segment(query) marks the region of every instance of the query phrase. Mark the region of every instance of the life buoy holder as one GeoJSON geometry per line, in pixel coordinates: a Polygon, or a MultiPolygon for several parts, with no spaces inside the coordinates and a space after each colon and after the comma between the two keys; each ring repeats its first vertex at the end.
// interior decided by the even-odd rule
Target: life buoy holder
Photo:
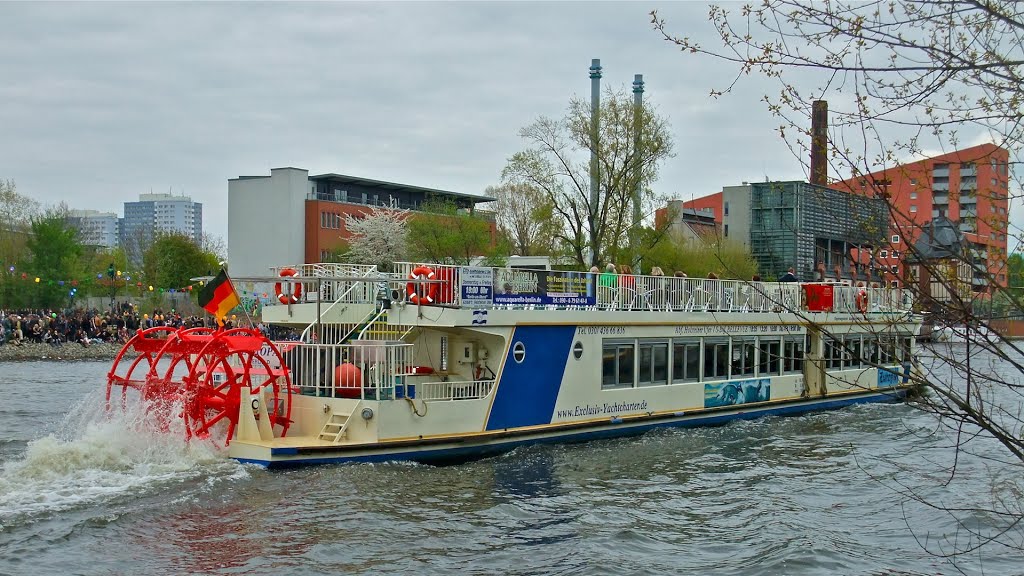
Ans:
{"type": "MultiPolygon", "coordinates": [[[[274,292],[279,302],[283,304],[294,304],[300,301],[302,293],[302,284],[296,282],[290,293],[283,291],[282,282],[275,283],[274,292]]],[[[280,271],[279,275],[283,278],[295,278],[299,276],[298,271],[290,268],[285,268],[280,271]]]]}
{"type": "Polygon", "coordinates": [[[436,277],[434,270],[427,266],[418,266],[411,271],[409,278],[411,281],[407,283],[407,293],[409,301],[414,304],[420,304],[427,305],[431,304],[436,300],[439,290],[439,283],[433,282],[428,284],[423,294],[418,291],[418,285],[417,281],[428,280],[432,280],[436,277]]]}
{"type": "Polygon", "coordinates": [[[857,292],[855,300],[855,304],[858,310],[862,313],[866,313],[868,308],[868,293],[862,289],[857,292]]]}

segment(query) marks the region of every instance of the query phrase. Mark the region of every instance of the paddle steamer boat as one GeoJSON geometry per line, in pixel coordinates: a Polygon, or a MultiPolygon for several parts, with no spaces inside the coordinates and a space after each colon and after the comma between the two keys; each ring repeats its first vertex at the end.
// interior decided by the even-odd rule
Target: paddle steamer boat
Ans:
{"type": "Polygon", "coordinates": [[[905,290],[816,283],[785,283],[632,276],[402,263],[389,275],[373,267],[330,264],[281,267],[267,278],[233,279],[237,285],[276,279],[275,305],[263,307],[262,322],[295,330],[298,340],[272,341],[253,329],[153,329],[137,334],[113,363],[107,387],[108,406],[113,410],[140,399],[153,405],[149,412],[166,427],[182,418],[187,435],[209,437],[224,445],[230,458],[271,467],[393,460],[440,462],[476,458],[532,443],[573,441],[639,434],[655,428],[722,424],[731,420],[800,413],[903,398],[910,388],[915,339],[921,323],[905,290]]]}

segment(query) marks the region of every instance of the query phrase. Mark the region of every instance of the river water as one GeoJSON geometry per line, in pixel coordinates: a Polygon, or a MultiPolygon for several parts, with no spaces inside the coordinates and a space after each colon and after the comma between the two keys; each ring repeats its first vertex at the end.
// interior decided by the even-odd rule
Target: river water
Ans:
{"type": "MultiPolygon", "coordinates": [[[[953,517],[898,491],[901,484],[930,503],[970,507],[999,498],[1020,498],[1021,467],[986,457],[1002,453],[982,440],[974,449],[980,456],[963,455],[951,482],[945,469],[952,461],[948,435],[927,415],[908,404],[871,405],[800,417],[771,418],[706,429],[658,431],[636,438],[522,449],[494,458],[448,467],[407,464],[345,465],[272,472],[223,459],[212,447],[185,443],[179,435],[141,434],[131,422],[103,418],[102,390],[108,365],[100,362],[64,363],[43,361],[0,365],[0,574],[426,574],[908,574],[1024,574],[1021,552],[994,543],[953,563],[930,553],[971,544],[953,517]]],[[[960,515],[970,528],[989,535],[1000,526],[997,515],[968,512],[960,515]]]]}

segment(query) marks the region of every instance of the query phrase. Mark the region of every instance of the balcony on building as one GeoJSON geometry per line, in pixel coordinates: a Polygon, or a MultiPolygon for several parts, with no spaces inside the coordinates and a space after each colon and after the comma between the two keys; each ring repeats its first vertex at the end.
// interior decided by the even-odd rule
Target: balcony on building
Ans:
{"type": "Polygon", "coordinates": [[[935,164],[933,168],[932,174],[934,178],[948,178],[950,174],[949,168],[948,164],[935,164]]]}

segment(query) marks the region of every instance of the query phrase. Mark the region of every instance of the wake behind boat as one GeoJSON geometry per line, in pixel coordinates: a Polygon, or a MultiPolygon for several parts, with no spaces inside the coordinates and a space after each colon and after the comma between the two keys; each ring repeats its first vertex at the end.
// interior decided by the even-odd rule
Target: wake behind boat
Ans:
{"type": "Polygon", "coordinates": [[[375,267],[328,264],[281,267],[275,277],[244,280],[274,280],[279,305],[264,307],[263,322],[302,333],[297,341],[272,341],[256,330],[150,329],[134,336],[113,365],[106,390],[110,410],[139,401],[152,403],[152,421],[168,429],[171,420],[184,418],[186,434],[219,440],[233,459],[272,467],[357,461],[412,460],[426,462],[460,460],[506,451],[520,445],[630,435],[660,427],[710,425],[773,414],[793,414],[903,398],[909,389],[915,341],[921,322],[905,290],[813,283],[746,282],[402,263],[393,275],[382,275],[375,267]]]}

